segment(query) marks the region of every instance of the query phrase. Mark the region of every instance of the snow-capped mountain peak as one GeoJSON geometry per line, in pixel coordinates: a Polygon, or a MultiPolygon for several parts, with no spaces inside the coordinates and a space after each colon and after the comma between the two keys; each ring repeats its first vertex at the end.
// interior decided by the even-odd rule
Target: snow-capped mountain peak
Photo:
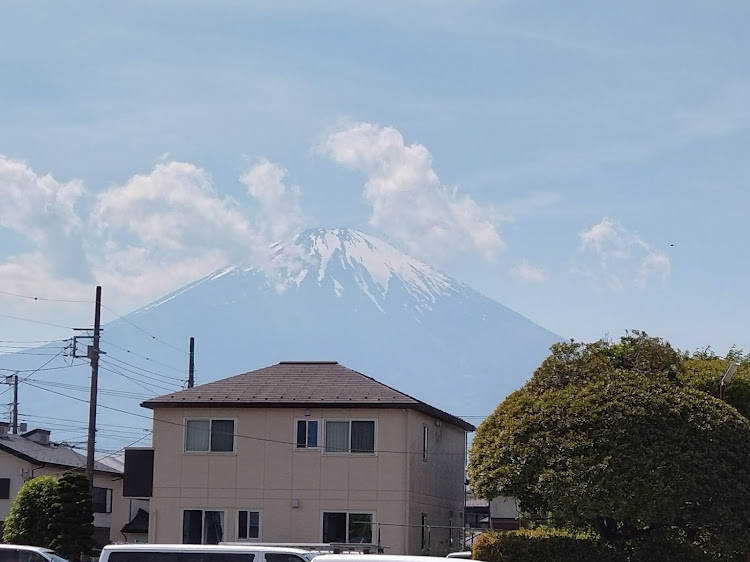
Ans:
{"type": "Polygon", "coordinates": [[[405,254],[377,237],[353,229],[338,228],[334,229],[319,229],[308,231],[298,236],[294,244],[303,250],[305,258],[304,263],[293,279],[298,285],[305,279],[322,284],[329,278],[334,290],[340,295],[346,287],[346,277],[353,276],[358,288],[367,295],[380,307],[391,287],[396,282],[415,299],[421,302],[434,302],[439,298],[457,289],[460,284],[426,264],[405,254]]]}

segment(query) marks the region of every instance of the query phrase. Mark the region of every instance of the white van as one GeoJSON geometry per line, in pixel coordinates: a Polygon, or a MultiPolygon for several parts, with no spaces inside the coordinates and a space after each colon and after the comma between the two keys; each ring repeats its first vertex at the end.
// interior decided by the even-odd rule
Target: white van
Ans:
{"type": "Polygon", "coordinates": [[[0,562],[68,562],[67,560],[50,549],[46,548],[25,545],[5,544],[0,544],[0,562]]]}
{"type": "Polygon", "coordinates": [[[302,549],[294,548],[254,545],[208,545],[186,544],[153,544],[139,543],[137,544],[122,544],[108,545],[103,548],[98,562],[311,562],[316,553],[302,549]]]}
{"type": "Polygon", "coordinates": [[[315,562],[446,562],[446,558],[442,557],[407,555],[403,555],[369,554],[365,555],[361,554],[322,554],[315,557],[315,562]]]}

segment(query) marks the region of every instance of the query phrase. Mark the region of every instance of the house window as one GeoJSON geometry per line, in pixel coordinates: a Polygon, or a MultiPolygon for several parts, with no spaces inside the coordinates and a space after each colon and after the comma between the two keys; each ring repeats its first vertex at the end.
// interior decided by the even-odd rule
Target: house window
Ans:
{"type": "Polygon", "coordinates": [[[183,519],[182,540],[183,544],[218,544],[224,540],[225,518],[224,511],[212,510],[187,509],[183,511],[183,519]]]}
{"type": "Polygon", "coordinates": [[[238,513],[238,524],[237,539],[260,539],[260,512],[256,510],[240,510],[238,513]]]}
{"type": "Polygon", "coordinates": [[[0,478],[0,499],[10,499],[10,478],[0,478]]]}
{"type": "Polygon", "coordinates": [[[367,453],[371,454],[375,452],[375,421],[371,420],[366,421],[358,420],[338,420],[334,421],[326,421],[325,430],[325,451],[333,453],[367,453]]]}
{"type": "Polygon", "coordinates": [[[296,430],[296,448],[301,449],[318,447],[318,420],[307,419],[305,420],[298,420],[296,430]]]}
{"type": "Polygon", "coordinates": [[[323,512],[323,543],[372,543],[373,527],[374,514],[370,513],[340,512],[323,512]]]}
{"type": "Polygon", "coordinates": [[[234,420],[210,419],[191,419],[186,421],[185,428],[185,452],[234,452],[234,420]]]}
{"type": "Polygon", "coordinates": [[[427,514],[422,512],[421,517],[421,547],[422,551],[427,550],[429,542],[429,531],[427,527],[427,514]]]}
{"type": "Polygon", "coordinates": [[[101,487],[94,487],[92,495],[93,513],[112,513],[112,489],[101,487]]]}
{"type": "Polygon", "coordinates": [[[422,460],[427,462],[428,454],[428,427],[425,423],[423,426],[423,437],[422,460]]]}

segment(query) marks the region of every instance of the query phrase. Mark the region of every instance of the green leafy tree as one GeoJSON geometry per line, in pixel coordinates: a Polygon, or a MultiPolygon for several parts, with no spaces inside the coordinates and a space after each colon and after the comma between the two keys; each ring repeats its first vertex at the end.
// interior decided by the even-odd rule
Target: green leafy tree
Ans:
{"type": "Polygon", "coordinates": [[[48,547],[54,536],[50,529],[51,515],[54,505],[57,500],[57,480],[49,476],[39,476],[26,481],[20,489],[13,502],[9,514],[4,520],[3,539],[6,543],[24,544],[37,546],[48,547]]]}
{"type": "Polygon", "coordinates": [[[470,452],[469,473],[472,490],[479,497],[515,496],[529,519],[552,527],[594,533],[609,544],[632,550],[633,544],[663,541],[687,544],[705,554],[707,560],[720,557],[726,560],[739,555],[750,542],[750,422],[734,408],[697,388],[688,360],[665,341],[634,331],[616,343],[602,341],[586,344],[571,342],[557,344],[524,388],[510,395],[477,429],[470,452]]]}
{"type": "MultiPolygon", "coordinates": [[[[697,355],[687,359],[683,363],[683,369],[678,379],[684,384],[702,391],[718,398],[720,381],[727,369],[734,361],[728,358],[723,358],[712,356],[697,355]]],[[[750,363],[742,361],[726,388],[725,398],[726,402],[732,405],[746,418],[750,418],[750,363]]]]}
{"type": "Polygon", "coordinates": [[[78,472],[65,472],[58,482],[57,500],[53,508],[53,521],[51,525],[54,537],[50,544],[51,548],[71,560],[78,559],[81,554],[89,555],[93,544],[93,507],[89,487],[89,481],[85,474],[78,472]]]}

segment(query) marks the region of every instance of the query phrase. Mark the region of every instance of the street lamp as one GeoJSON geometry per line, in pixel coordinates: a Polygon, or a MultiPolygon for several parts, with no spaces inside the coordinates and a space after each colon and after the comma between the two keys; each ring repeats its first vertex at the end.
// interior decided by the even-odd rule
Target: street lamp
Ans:
{"type": "Polygon", "coordinates": [[[722,376],[720,380],[719,397],[721,400],[725,400],[725,396],[726,386],[729,382],[737,369],[740,363],[731,363],[725,372],[722,376]]]}

